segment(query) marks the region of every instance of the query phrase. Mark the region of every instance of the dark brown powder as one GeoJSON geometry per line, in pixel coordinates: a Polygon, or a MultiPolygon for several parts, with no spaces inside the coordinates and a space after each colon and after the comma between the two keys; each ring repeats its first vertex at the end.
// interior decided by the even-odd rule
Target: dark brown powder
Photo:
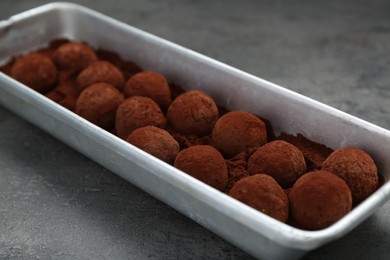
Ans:
{"type": "Polygon", "coordinates": [[[226,162],[228,170],[228,183],[225,191],[226,193],[230,191],[230,190],[236,182],[245,177],[246,177],[250,176],[247,170],[247,164],[248,156],[246,152],[243,152],[230,159],[227,159],[226,162]]]}
{"type": "Polygon", "coordinates": [[[121,58],[117,53],[110,51],[102,49],[100,49],[96,51],[97,57],[98,55],[99,60],[102,60],[107,61],[116,66],[117,68],[121,70],[126,81],[132,76],[137,73],[142,71],[142,69],[135,63],[131,61],[126,61],[121,58]]]}
{"type": "Polygon", "coordinates": [[[284,133],[283,133],[275,139],[283,140],[287,142],[292,144],[302,151],[306,161],[307,167],[307,171],[317,170],[321,168],[322,164],[325,160],[333,151],[332,149],[322,144],[316,143],[305,137],[301,134],[299,132],[296,136],[284,133]]]}

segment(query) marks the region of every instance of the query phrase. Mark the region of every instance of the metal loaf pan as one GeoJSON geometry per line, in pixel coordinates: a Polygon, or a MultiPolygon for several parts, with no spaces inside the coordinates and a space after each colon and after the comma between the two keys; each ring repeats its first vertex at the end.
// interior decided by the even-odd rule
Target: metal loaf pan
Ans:
{"type": "MultiPolygon", "coordinates": [[[[313,140],[327,145],[334,149],[349,145],[360,147],[372,155],[377,163],[379,170],[387,181],[390,177],[390,132],[381,128],[276,85],[243,72],[93,11],[74,4],[64,3],[51,3],[11,17],[7,20],[0,22],[0,64],[7,62],[10,58],[44,46],[50,41],[57,38],[66,38],[87,42],[94,47],[116,51],[125,59],[133,60],[144,69],[152,69],[163,73],[169,80],[190,88],[202,90],[214,97],[219,104],[231,109],[240,109],[250,111],[270,120],[276,132],[300,133],[313,140]]],[[[344,235],[354,228],[388,200],[390,196],[390,183],[388,182],[341,220],[328,228],[318,231],[304,231],[279,222],[235,200],[136,148],[111,134],[99,128],[0,72],[0,104],[46,131],[130,182],[136,185],[237,246],[256,257],[267,259],[292,259],[301,257],[306,253],[344,235]]]]}

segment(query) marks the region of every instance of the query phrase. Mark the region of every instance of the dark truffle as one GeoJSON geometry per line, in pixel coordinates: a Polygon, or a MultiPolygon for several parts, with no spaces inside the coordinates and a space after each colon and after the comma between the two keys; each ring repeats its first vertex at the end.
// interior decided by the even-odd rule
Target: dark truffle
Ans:
{"type": "Polygon", "coordinates": [[[25,56],[18,58],[15,62],[11,70],[11,77],[17,80],[35,90],[41,93],[45,93],[49,91],[55,84],[57,80],[57,74],[58,72],[56,67],[50,58],[42,54],[36,53],[32,53],[25,56]]]}
{"type": "Polygon", "coordinates": [[[293,218],[299,225],[306,229],[315,230],[325,228],[334,223],[351,211],[352,205],[352,198],[351,193],[345,181],[337,176],[329,172],[321,170],[307,173],[298,179],[292,188],[289,193],[290,207],[290,211],[293,218]]]}
{"type": "Polygon", "coordinates": [[[135,96],[145,96],[150,98],[154,100],[157,104],[163,108],[167,108],[171,102],[171,94],[169,85],[164,76],[156,72],[150,71],[144,71],[136,74],[129,79],[126,83],[123,91],[126,97],[135,96]]]}
{"type": "Polygon", "coordinates": [[[77,114],[91,122],[105,129],[110,130],[114,127],[116,111],[117,111],[118,107],[124,100],[123,94],[119,92],[116,88],[109,84],[105,83],[97,83],[91,85],[82,91],[76,102],[75,111],[77,114]]]}
{"type": "Polygon", "coordinates": [[[80,71],[94,62],[98,60],[97,56],[92,48],[85,44],[73,42],[69,42],[71,43],[66,43],[60,46],[53,54],[52,58],[55,63],[59,69],[64,70],[69,70],[80,71]]]}
{"type": "Polygon", "coordinates": [[[150,125],[159,127],[163,128],[166,124],[166,120],[159,106],[151,99],[147,97],[134,96],[125,100],[119,107],[117,111],[115,123],[117,133],[120,138],[126,139],[131,132],[138,128],[150,125]]]}
{"type": "Polygon", "coordinates": [[[218,109],[213,99],[206,94],[200,91],[192,90],[179,95],[170,105],[167,112],[167,118],[169,123],[178,131],[185,134],[192,134],[201,136],[209,134],[218,118],[218,109]]]}
{"type": "Polygon", "coordinates": [[[301,134],[297,134],[296,136],[290,134],[284,133],[280,133],[282,134],[276,138],[287,142],[292,144],[301,150],[306,160],[308,170],[314,170],[321,169],[323,163],[326,159],[333,151],[332,149],[322,144],[317,143],[307,138],[301,134]]]}
{"type": "Polygon", "coordinates": [[[98,61],[93,63],[80,72],[80,73],[76,79],[76,82],[78,86],[78,89],[80,92],[88,86],[92,84],[102,82],[110,84],[117,88],[118,90],[122,91],[124,83],[124,77],[121,71],[116,67],[110,63],[106,61],[98,61]]]}
{"type": "Polygon", "coordinates": [[[174,165],[177,168],[213,187],[219,190],[224,190],[227,184],[228,178],[227,168],[226,163],[223,157],[218,150],[211,146],[205,145],[197,145],[184,149],[179,152],[175,160],[174,165]]]}
{"type": "Polygon", "coordinates": [[[277,182],[270,176],[265,174],[257,174],[252,176],[246,177],[236,182],[229,192],[229,195],[238,200],[280,221],[285,222],[287,221],[289,212],[289,203],[287,195],[277,182]]]}
{"type": "Polygon", "coordinates": [[[248,171],[251,175],[259,173],[264,173],[273,177],[283,188],[290,188],[298,178],[306,172],[306,165],[304,157],[301,151],[293,145],[281,140],[277,140],[268,143],[263,146],[258,148],[254,154],[248,159],[248,171]]]}
{"type": "Polygon", "coordinates": [[[57,103],[68,109],[73,111],[76,103],[77,97],[74,92],[75,92],[75,88],[74,84],[70,81],[69,82],[65,82],[61,83],[56,87],[46,94],[46,98],[47,97],[57,103]]]}
{"type": "Polygon", "coordinates": [[[352,193],[353,201],[356,204],[360,202],[366,198],[376,190],[378,186],[378,175],[377,168],[372,158],[365,152],[355,147],[345,147],[335,151],[327,158],[323,164],[322,169],[333,173],[346,181],[352,193]]]}
{"type": "Polygon", "coordinates": [[[216,148],[225,156],[229,158],[241,152],[243,152],[250,148],[263,146],[267,141],[267,132],[265,123],[260,119],[251,113],[243,111],[234,111],[226,114],[219,118],[212,131],[212,145],[216,148]]]}
{"type": "Polygon", "coordinates": [[[157,127],[151,126],[145,126],[135,130],[127,137],[126,141],[145,151],[158,158],[172,165],[179,151],[179,144],[167,131],[157,127]]]}

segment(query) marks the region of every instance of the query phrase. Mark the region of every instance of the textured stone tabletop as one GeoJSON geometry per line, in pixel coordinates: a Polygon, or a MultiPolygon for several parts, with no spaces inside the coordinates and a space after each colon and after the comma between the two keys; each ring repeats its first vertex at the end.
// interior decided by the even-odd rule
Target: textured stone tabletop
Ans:
{"type": "MultiPolygon", "coordinates": [[[[221,1],[142,1],[99,1],[85,0],[76,2],[166,39],[327,104],[390,130],[390,3],[386,1],[221,1]]],[[[0,106],[0,259],[252,259],[249,255],[134,186],[130,184],[4,108],[0,106]]],[[[303,259],[387,259],[390,254],[390,201],[346,236],[306,255],[303,259]]],[[[48,2],[37,0],[1,0],[0,5],[0,20],[48,2]]]]}

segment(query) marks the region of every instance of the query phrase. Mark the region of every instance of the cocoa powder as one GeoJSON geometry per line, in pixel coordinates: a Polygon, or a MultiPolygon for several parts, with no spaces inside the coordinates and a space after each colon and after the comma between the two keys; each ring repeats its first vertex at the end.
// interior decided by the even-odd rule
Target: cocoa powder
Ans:
{"type": "Polygon", "coordinates": [[[301,150],[306,160],[307,167],[307,171],[310,171],[320,169],[322,166],[322,164],[326,159],[333,151],[332,149],[322,144],[317,143],[312,141],[299,133],[295,136],[287,133],[283,133],[276,138],[285,141],[292,144],[301,150]]]}

